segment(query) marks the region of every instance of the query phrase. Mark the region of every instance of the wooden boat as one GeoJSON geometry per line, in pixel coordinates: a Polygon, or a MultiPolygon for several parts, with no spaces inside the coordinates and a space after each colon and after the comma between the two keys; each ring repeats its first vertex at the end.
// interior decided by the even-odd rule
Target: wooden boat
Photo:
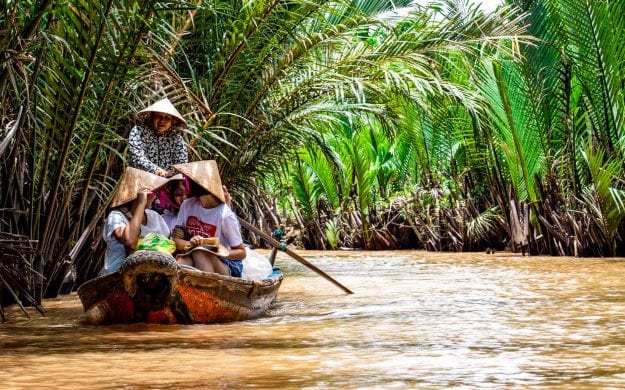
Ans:
{"type": "Polygon", "coordinates": [[[282,273],[275,269],[269,277],[261,281],[253,281],[200,271],[191,267],[178,265],[171,255],[152,251],[139,251],[129,256],[119,271],[90,280],[79,287],[78,294],[86,313],[87,321],[92,324],[132,323],[137,322],[168,324],[203,324],[236,321],[256,318],[266,311],[275,300],[283,278],[282,273]]]}

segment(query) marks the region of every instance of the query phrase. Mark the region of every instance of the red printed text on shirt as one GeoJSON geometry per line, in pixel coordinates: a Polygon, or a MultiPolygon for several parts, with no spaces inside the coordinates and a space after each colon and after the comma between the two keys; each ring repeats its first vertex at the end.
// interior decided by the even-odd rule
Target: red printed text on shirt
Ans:
{"type": "Polygon", "coordinates": [[[195,216],[188,216],[186,223],[186,228],[189,233],[191,237],[199,235],[203,237],[214,237],[216,232],[217,226],[203,222],[195,216]]]}

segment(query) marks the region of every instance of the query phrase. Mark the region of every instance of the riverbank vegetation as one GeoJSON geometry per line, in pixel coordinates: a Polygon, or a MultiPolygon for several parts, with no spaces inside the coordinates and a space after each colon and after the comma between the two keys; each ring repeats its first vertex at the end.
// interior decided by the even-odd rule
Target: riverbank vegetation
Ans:
{"type": "Polygon", "coordinates": [[[622,235],[625,212],[623,186],[623,113],[624,7],[617,1],[508,0],[490,15],[461,0],[438,1],[425,8],[406,0],[266,1],[4,0],[0,25],[0,174],[0,253],[12,253],[0,259],[2,302],[40,303],[42,296],[55,296],[96,275],[101,266],[102,248],[99,226],[124,166],[125,141],[137,109],[166,94],[184,114],[190,126],[184,131],[194,159],[216,158],[240,215],[269,232],[281,226],[290,241],[308,248],[475,250],[508,248],[533,254],[611,256],[624,254],[622,235]]]}

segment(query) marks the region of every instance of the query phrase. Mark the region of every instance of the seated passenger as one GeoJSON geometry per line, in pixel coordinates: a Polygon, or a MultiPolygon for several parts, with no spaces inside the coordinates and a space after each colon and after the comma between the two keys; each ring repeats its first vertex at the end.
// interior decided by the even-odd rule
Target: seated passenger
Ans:
{"type": "Polygon", "coordinates": [[[189,198],[183,202],[178,213],[177,221],[172,236],[180,253],[177,258],[179,264],[192,266],[206,272],[210,272],[237,277],[241,277],[242,269],[242,260],[246,255],[237,217],[226,203],[226,199],[215,160],[210,160],[174,165],[175,169],[187,177],[189,182],[189,198]],[[208,243],[205,238],[214,237],[218,239],[208,243]]]}
{"type": "Polygon", "coordinates": [[[136,117],[144,123],[133,127],[130,132],[128,142],[128,162],[129,166],[147,171],[160,176],[169,177],[173,175],[172,165],[188,162],[188,156],[187,147],[181,134],[181,129],[187,124],[182,116],[168,99],[164,98],[137,113],[136,117]]]}
{"type": "Polygon", "coordinates": [[[161,216],[149,208],[155,197],[152,191],[166,183],[168,179],[141,170],[128,167],[110,205],[111,209],[108,215],[103,233],[106,247],[104,266],[100,274],[103,275],[117,271],[121,266],[128,255],[134,252],[139,238],[144,236],[151,232],[159,233],[166,237],[170,235],[170,230],[161,216]]]}
{"type": "Polygon", "coordinates": [[[175,226],[179,209],[182,203],[187,197],[187,193],[184,178],[181,174],[177,174],[169,179],[168,183],[164,185],[161,189],[157,190],[157,194],[158,207],[153,206],[152,209],[158,211],[160,210],[161,215],[171,231],[175,226]]]}

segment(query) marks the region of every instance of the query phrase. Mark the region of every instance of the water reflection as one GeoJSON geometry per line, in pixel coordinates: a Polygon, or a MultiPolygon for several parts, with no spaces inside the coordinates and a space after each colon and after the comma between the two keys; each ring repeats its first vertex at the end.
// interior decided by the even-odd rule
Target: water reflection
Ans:
{"type": "Polygon", "coordinates": [[[47,318],[34,314],[26,321],[14,307],[10,311],[11,323],[0,326],[0,381],[4,388],[85,388],[123,388],[132,389],[244,387],[267,388],[335,388],[538,387],[625,387],[625,293],[623,289],[625,260],[521,257],[504,254],[435,254],[420,252],[308,252],[305,256],[355,292],[345,296],[341,290],[287,257],[279,257],[278,262],[286,275],[277,304],[264,317],[253,321],[216,325],[166,326],[140,324],[125,326],[94,327],[81,324],[82,307],[74,295],[46,301],[47,318]]]}

